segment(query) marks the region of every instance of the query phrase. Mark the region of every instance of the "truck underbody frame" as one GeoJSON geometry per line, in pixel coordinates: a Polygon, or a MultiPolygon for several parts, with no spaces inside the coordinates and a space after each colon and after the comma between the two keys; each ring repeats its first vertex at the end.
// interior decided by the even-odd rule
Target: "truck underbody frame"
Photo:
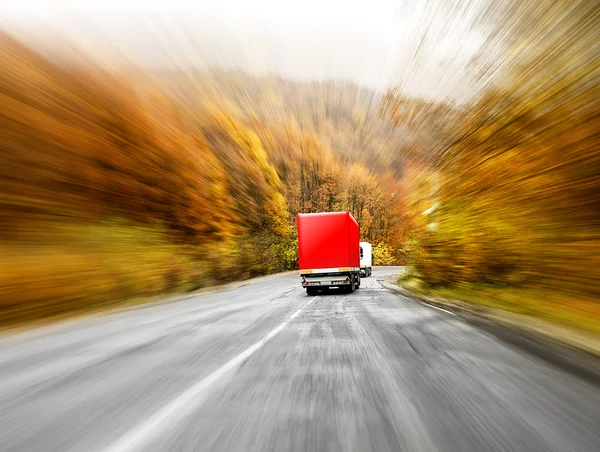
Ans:
{"type": "Polygon", "coordinates": [[[311,270],[302,270],[300,275],[302,279],[302,286],[306,288],[308,295],[316,295],[319,290],[327,290],[333,288],[338,288],[347,293],[352,292],[360,287],[360,268],[356,267],[348,268],[315,269],[311,270]]]}

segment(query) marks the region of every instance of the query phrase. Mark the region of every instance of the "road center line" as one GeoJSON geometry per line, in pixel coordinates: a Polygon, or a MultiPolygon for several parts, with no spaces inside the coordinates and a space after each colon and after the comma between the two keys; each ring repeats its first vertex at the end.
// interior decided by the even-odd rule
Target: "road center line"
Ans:
{"type": "Polygon", "coordinates": [[[143,449],[152,440],[158,437],[163,432],[200,406],[208,389],[227,373],[235,369],[286,327],[288,323],[298,316],[303,310],[318,297],[314,297],[278,326],[272,330],[268,334],[236,356],[219,368],[189,388],[146,420],[126,433],[115,442],[104,450],[104,452],[130,452],[143,449]]]}

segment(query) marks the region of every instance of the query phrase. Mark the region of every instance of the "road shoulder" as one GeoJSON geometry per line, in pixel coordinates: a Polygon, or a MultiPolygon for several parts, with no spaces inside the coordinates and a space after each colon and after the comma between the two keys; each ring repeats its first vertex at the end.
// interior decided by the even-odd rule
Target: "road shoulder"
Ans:
{"type": "Polygon", "coordinates": [[[600,386],[600,341],[584,333],[576,332],[528,317],[477,306],[457,300],[449,300],[416,294],[394,283],[393,280],[396,276],[377,278],[378,283],[389,291],[403,296],[419,303],[454,314],[494,335],[505,342],[518,347],[593,384],[600,386]]]}

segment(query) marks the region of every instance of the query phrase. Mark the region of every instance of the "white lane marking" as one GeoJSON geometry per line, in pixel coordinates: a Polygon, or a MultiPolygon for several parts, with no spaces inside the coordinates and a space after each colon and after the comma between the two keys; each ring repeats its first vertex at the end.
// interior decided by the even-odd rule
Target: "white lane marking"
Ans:
{"type": "MultiPolygon", "coordinates": [[[[406,296],[401,294],[400,296],[401,296],[410,300],[414,300],[418,302],[418,303],[432,308],[449,314],[453,316],[457,316],[457,314],[453,312],[447,310],[428,303],[416,298],[410,298],[406,296]]],[[[382,279],[378,279],[375,281],[379,283],[381,287],[385,288],[385,287],[382,283],[382,279]]]]}
{"type": "Polygon", "coordinates": [[[152,440],[159,436],[161,432],[174,425],[176,421],[185,417],[200,406],[208,389],[223,376],[237,367],[263,346],[271,339],[285,328],[289,322],[295,318],[310,304],[318,297],[313,297],[310,301],[261,339],[249,347],[216,370],[189,388],[142,423],[125,434],[110,446],[106,448],[104,452],[128,452],[140,450],[152,440]]]}
{"type": "Polygon", "coordinates": [[[421,301],[421,303],[427,306],[437,310],[442,311],[451,315],[456,316],[456,313],[449,311],[439,307],[433,305],[425,302],[421,301]]]}

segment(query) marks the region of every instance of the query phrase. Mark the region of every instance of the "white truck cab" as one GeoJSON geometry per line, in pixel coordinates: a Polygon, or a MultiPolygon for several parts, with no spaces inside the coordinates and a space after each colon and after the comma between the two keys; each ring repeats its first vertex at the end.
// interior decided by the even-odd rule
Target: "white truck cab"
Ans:
{"type": "Polygon", "coordinates": [[[359,247],[360,245],[360,268],[361,276],[367,277],[372,274],[372,245],[367,242],[360,242],[359,247]]]}

